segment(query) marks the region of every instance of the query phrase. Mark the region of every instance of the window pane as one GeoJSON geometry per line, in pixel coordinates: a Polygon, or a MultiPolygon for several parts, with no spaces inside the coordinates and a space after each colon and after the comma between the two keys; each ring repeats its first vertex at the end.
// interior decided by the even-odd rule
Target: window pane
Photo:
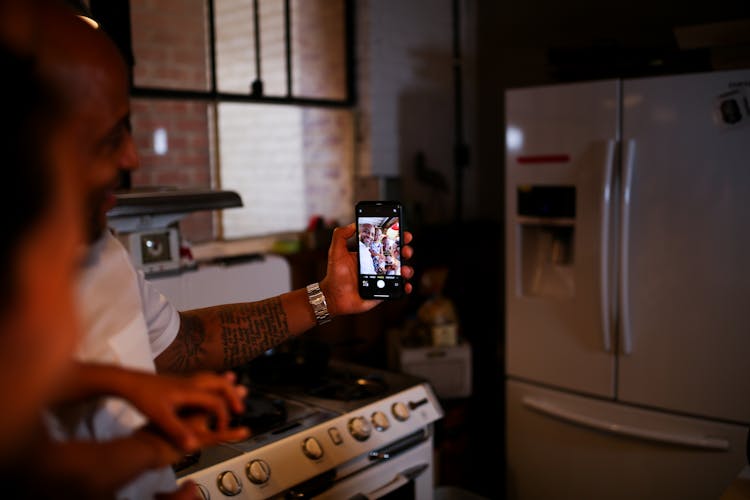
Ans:
{"type": "MultiPolygon", "coordinates": [[[[325,98],[342,100],[346,98],[346,79],[344,5],[343,0],[294,0],[290,2],[291,18],[292,95],[299,97],[325,98]]],[[[256,76],[253,6],[252,0],[215,0],[215,9],[217,60],[217,88],[223,92],[248,94],[256,76]]],[[[287,96],[286,44],[283,0],[259,0],[261,60],[261,78],[266,96],[287,96]]]]}
{"type": "Polygon", "coordinates": [[[219,91],[245,94],[249,93],[250,85],[255,75],[255,68],[254,64],[255,56],[253,38],[252,0],[217,0],[214,2],[216,49],[217,87],[219,91]]]}
{"type": "Polygon", "coordinates": [[[219,149],[221,158],[220,177],[223,188],[238,191],[242,197],[245,207],[224,211],[222,215],[222,228],[225,238],[235,238],[304,230],[311,216],[316,215],[342,223],[349,223],[353,217],[353,123],[351,110],[307,109],[269,105],[239,104],[227,103],[219,105],[219,149]]]}
{"type": "MultiPolygon", "coordinates": [[[[211,149],[209,136],[210,106],[204,102],[179,100],[131,99],[131,115],[133,134],[140,157],[141,167],[131,174],[131,180],[134,187],[154,186],[185,187],[211,187],[211,149]]],[[[182,235],[192,242],[206,241],[214,238],[212,215],[208,212],[200,212],[189,215],[179,223],[182,235]]]]}
{"type": "Polygon", "coordinates": [[[283,106],[221,103],[218,110],[219,124],[220,177],[223,188],[237,191],[243,199],[244,207],[225,211],[222,217],[223,233],[226,238],[263,235],[280,232],[304,230],[306,222],[304,190],[302,123],[302,112],[300,108],[283,106]]]}
{"type": "Polygon", "coordinates": [[[292,0],[293,45],[293,83],[294,93],[301,96],[342,100],[346,98],[346,52],[344,0],[292,0]]]}
{"type": "Polygon", "coordinates": [[[194,90],[208,90],[210,81],[206,21],[207,13],[205,0],[131,0],[130,5],[133,53],[135,61],[134,72],[134,82],[136,86],[194,90]]]}
{"type": "MultiPolygon", "coordinates": [[[[249,94],[252,82],[257,78],[255,60],[254,19],[253,4],[252,0],[215,0],[215,13],[217,57],[217,86],[220,91],[245,94],[249,94]]],[[[263,94],[269,96],[286,96],[286,75],[284,19],[284,4],[282,0],[259,0],[260,25],[261,71],[260,77],[263,83],[263,94]]]]}

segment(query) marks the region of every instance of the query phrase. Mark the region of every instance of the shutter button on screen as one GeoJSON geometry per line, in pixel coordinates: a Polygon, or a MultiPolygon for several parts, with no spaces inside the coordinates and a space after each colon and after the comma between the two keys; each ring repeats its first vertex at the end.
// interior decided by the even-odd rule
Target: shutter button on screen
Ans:
{"type": "Polygon", "coordinates": [[[377,287],[382,289],[383,288],[385,287],[385,283],[384,280],[378,280],[376,284],[377,284],[377,287]]]}

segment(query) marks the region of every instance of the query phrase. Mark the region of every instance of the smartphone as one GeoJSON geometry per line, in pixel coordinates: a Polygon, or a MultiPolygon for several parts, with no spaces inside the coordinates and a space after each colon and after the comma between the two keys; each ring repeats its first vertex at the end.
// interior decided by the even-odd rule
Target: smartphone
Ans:
{"type": "Polygon", "coordinates": [[[403,238],[403,207],[398,201],[359,201],[355,207],[356,236],[358,241],[358,287],[360,296],[365,299],[394,299],[402,297],[404,282],[401,272],[401,253],[403,238]]]}

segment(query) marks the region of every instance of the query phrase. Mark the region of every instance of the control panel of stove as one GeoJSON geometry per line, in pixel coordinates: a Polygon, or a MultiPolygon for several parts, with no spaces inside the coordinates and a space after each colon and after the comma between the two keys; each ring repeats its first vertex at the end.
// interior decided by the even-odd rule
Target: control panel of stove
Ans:
{"type": "Polygon", "coordinates": [[[386,449],[395,442],[426,429],[434,422],[443,416],[441,406],[429,385],[419,384],[352,411],[346,413],[267,445],[179,478],[178,484],[189,478],[198,484],[204,498],[213,500],[226,498],[261,499],[277,495],[356,458],[363,460],[382,460],[384,454],[378,451],[386,449]]]}

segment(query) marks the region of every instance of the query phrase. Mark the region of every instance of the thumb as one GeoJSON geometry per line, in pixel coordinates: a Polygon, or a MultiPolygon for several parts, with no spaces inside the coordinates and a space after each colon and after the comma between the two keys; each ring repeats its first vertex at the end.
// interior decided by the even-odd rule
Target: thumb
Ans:
{"type": "Polygon", "coordinates": [[[342,239],[346,240],[354,235],[355,231],[355,224],[353,222],[345,226],[339,227],[334,230],[334,237],[338,233],[342,239]]]}
{"type": "Polygon", "coordinates": [[[355,232],[355,223],[344,226],[335,228],[332,237],[331,244],[329,250],[329,257],[333,257],[342,254],[348,254],[346,243],[346,240],[353,236],[355,232]]]}

